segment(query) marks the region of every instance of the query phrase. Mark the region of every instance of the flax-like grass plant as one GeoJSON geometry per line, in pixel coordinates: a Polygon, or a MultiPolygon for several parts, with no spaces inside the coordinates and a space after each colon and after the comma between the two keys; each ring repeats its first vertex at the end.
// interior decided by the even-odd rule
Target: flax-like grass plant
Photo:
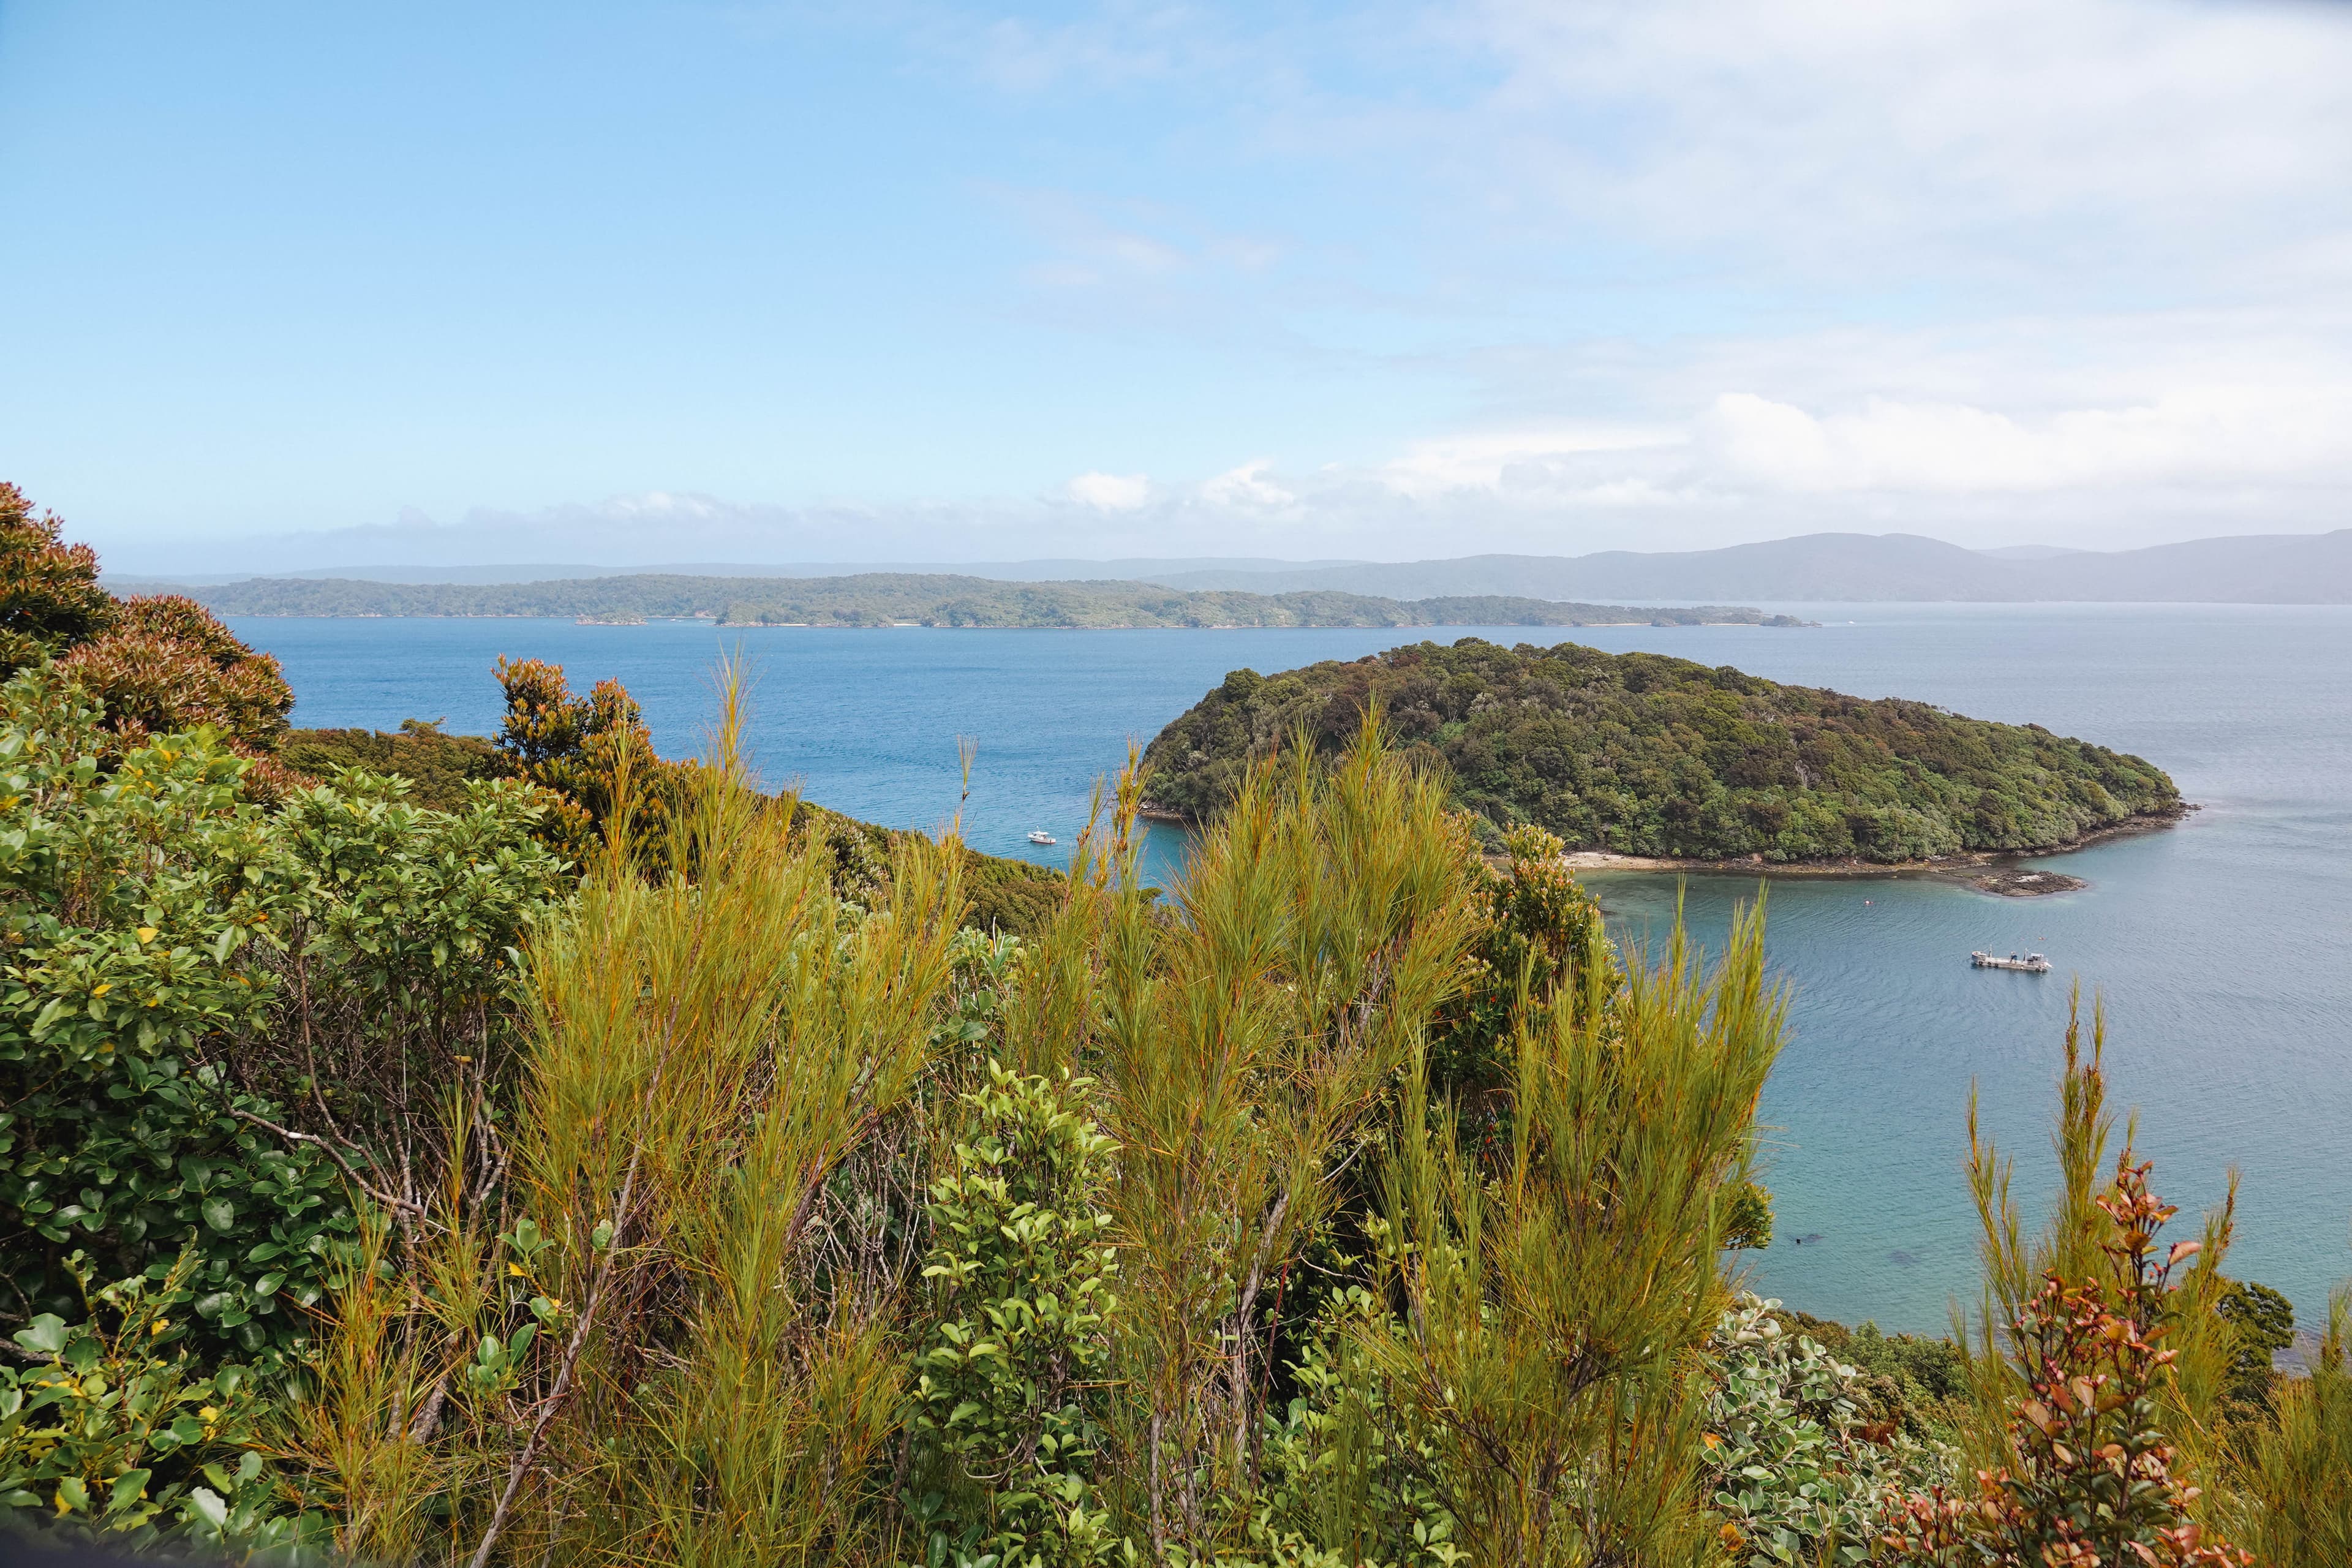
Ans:
{"type": "Polygon", "coordinates": [[[824,1178],[907,1092],[924,1064],[961,898],[952,847],[906,840],[888,906],[859,915],[833,896],[821,861],[790,847],[788,812],[759,801],[723,743],[688,811],[675,815],[668,866],[691,869],[658,885],[611,869],[583,885],[575,918],[534,953],[531,1055],[519,1151],[521,1204],[552,1244],[545,1270],[572,1306],[532,1431],[556,1463],[543,1464],[529,1437],[512,1462],[507,1497],[537,1496],[486,1525],[477,1568],[504,1527],[539,1538],[542,1549],[580,1542],[615,1555],[698,1564],[812,1562],[829,1552],[895,1415],[899,1368],[888,1347],[888,1309],[800,1276],[793,1267],[824,1178]]]}

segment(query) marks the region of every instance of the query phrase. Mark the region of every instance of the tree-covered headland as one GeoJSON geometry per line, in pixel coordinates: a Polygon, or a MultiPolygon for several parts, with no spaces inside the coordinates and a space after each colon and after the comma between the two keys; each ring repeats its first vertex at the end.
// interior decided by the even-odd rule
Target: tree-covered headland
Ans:
{"type": "Polygon", "coordinates": [[[2309,1376],[2269,1373],[2274,1312],[2224,1275],[2233,1216],[2177,1228],[2109,1108],[2097,1023],[2064,1041],[2058,1191],[2029,1226],[1999,1151],[1979,1144],[1969,1169],[1984,1226],[1985,1300],[1953,1342],[1814,1326],[1736,1289],[1738,1254],[1769,1238],[1754,1119],[1785,1020],[1751,910],[1721,954],[1620,952],[1542,829],[1516,828],[1495,864],[1440,784],[1364,724],[1328,757],[1298,748],[1248,768],[1165,897],[1139,877],[1139,768],[1127,769],[1022,934],[974,928],[970,860],[950,832],[871,839],[862,865],[749,782],[729,700],[696,763],[655,769],[618,689],[575,696],[545,667],[508,665],[509,776],[466,776],[450,751],[428,805],[402,779],[352,766],[265,797],[246,787],[261,764],[209,725],[129,735],[45,648],[0,688],[0,1506],[14,1531],[242,1560],[426,1563],[1523,1565],[1763,1568],[1768,1564],[2338,1564],[2352,1514],[2352,1391],[2343,1300],[2309,1376]]]}
{"type": "Polygon", "coordinates": [[[1411,600],[1327,591],[1264,595],[1235,591],[1186,591],[1136,581],[1012,582],[955,574],[876,573],[799,579],[654,574],[492,584],[411,584],[346,579],[257,579],[184,590],[219,614],[242,616],[564,616],[622,624],[654,617],[709,619],[720,625],[855,627],[905,626],[1010,628],[1180,628],[1317,626],[1685,625],[1731,624],[1795,626],[1790,616],[1735,606],[1643,608],[1496,595],[1466,595],[1411,600]]]}
{"type": "Polygon", "coordinates": [[[2040,729],[1964,718],[1916,701],[1857,699],[1651,653],[1611,654],[1572,643],[1506,648],[1474,637],[1445,646],[1425,642],[1348,663],[1327,662],[1268,677],[1237,670],[1153,740],[1144,757],[1150,805],[1197,821],[1214,816],[1255,763],[1298,739],[1326,754],[1346,745],[1365,713],[1376,708],[1395,745],[1447,775],[1459,801],[1499,834],[1520,823],[1538,826],[1574,846],[1633,855],[1714,859],[1911,861],[1972,852],[2050,849],[2130,822],[2170,820],[2183,809],[2172,780],[2149,762],[2040,729]]]}

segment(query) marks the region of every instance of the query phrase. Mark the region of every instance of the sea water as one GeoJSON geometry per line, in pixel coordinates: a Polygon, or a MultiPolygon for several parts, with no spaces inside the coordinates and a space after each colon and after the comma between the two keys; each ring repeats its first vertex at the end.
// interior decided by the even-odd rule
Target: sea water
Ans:
{"type": "MultiPolygon", "coordinates": [[[[2152,759],[2202,808],[2176,828],[2120,839],[2043,863],[2088,881],[2081,892],[2016,900],[1922,877],[1774,878],[1769,883],[1768,956],[1790,996],[1790,1039],[1764,1098],[1778,1236],[1748,1266],[1759,1288],[1822,1315],[1933,1331],[1976,1292],[1975,1225],[1963,1176],[1971,1094],[1983,1129],[2018,1158],[2017,1193],[2031,1215],[2053,1178],[2047,1139],[2069,997],[2104,1005],[2114,1100],[2138,1111],[2138,1144],[2185,1228],[2242,1173],[2232,1273],[2284,1289],[2311,1324],[2335,1280],[2352,1275],[2352,609],[2336,607],[1780,605],[1822,626],[1077,632],[585,626],[547,620],[237,619],[238,635],[283,659],[301,725],[393,727],[406,717],[444,718],[452,731],[489,733],[501,710],[489,666],[498,655],[554,658],[580,687],[614,676],[640,700],[666,754],[693,753],[713,707],[710,671],[722,652],[740,651],[757,673],[750,740],[766,779],[859,817],[917,828],[960,817],[977,848],[1057,862],[1086,821],[1095,784],[1233,668],[1270,671],[1459,636],[1663,652],[1861,696],[1903,695],[1976,716],[2042,725],[2152,759]],[[2048,976],[1971,970],[1969,952],[2045,951],[2048,976]],[[978,743],[966,796],[959,736],[978,743]],[[1053,849],[1025,843],[1034,828],[1060,839],[1053,849]]],[[[1698,939],[1718,948],[1732,910],[1764,884],[1741,874],[1592,877],[1617,935],[1633,948],[1661,942],[1679,904],[1698,939]]],[[[1148,847],[1154,876],[1177,874],[1183,837],[1157,831],[1148,847]]]]}

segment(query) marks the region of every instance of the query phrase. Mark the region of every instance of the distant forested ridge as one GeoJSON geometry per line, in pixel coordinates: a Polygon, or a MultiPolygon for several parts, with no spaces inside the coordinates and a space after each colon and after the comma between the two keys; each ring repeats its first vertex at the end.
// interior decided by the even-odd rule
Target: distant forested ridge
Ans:
{"type": "Polygon", "coordinates": [[[1448,769],[1458,801],[1500,829],[1534,822],[1573,845],[1635,855],[1717,859],[1906,861],[1969,852],[2049,849],[2137,819],[2170,819],[2184,808],[2172,779],[2148,762],[2041,729],[1963,718],[1916,700],[1859,699],[1649,653],[1610,654],[1575,644],[1507,648],[1468,637],[1449,647],[1426,642],[1350,663],[1326,662],[1270,677],[1239,669],[1156,737],[1145,754],[1147,796],[1156,807],[1200,820],[1220,812],[1249,763],[1305,729],[1319,751],[1341,746],[1376,698],[1395,741],[1448,769]]]}
{"type": "Polygon", "coordinates": [[[904,624],[958,627],[1048,628],[1491,626],[1578,626],[1620,624],[1800,624],[1749,607],[1648,608],[1491,595],[1454,596],[1406,601],[1328,590],[1267,595],[1226,591],[1193,592],[1134,582],[1013,583],[949,574],[867,574],[805,579],[650,574],[504,584],[400,584],[343,579],[258,579],[184,590],[219,615],[281,616],[552,616],[618,621],[698,616],[730,625],[873,626],[904,624]]]}

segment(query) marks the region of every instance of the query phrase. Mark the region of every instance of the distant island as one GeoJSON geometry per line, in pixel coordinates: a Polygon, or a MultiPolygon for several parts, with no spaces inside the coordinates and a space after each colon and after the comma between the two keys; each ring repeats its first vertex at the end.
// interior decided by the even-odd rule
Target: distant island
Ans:
{"type": "Polygon", "coordinates": [[[270,616],[568,617],[590,624],[629,625],[651,618],[701,618],[733,626],[1073,628],[1493,626],[1585,626],[1613,625],[1801,625],[1793,617],[1738,606],[1643,607],[1490,595],[1446,595],[1409,601],[1328,590],[1264,595],[1236,591],[1190,591],[1136,582],[1020,583],[945,574],[874,574],[793,579],[651,574],[509,584],[404,584],[334,578],[257,578],[217,585],[177,588],[219,615],[270,616]]]}
{"type": "Polygon", "coordinates": [[[1427,641],[1349,663],[1324,662],[1269,677],[1238,669],[1160,733],[1145,752],[1146,797],[1157,811],[1201,821],[1220,812],[1249,763],[1303,731],[1318,750],[1333,750],[1353,733],[1367,705],[1377,700],[1395,742],[1449,772],[1458,800],[1497,831],[1533,822],[1576,847],[1696,861],[1915,863],[1962,856],[2055,849],[2119,827],[2173,820],[2185,809],[2171,778],[2147,761],[2041,729],[1963,718],[1916,700],[1859,699],[1650,653],[1612,655],[1571,643],[1507,647],[1469,637],[1448,647],[1427,641]]]}
{"type": "MultiPolygon", "coordinates": [[[[1583,607],[1617,610],[1650,600],[1697,604],[1847,602],[2352,604],[2352,528],[2315,534],[2223,536],[2110,552],[2032,544],[1977,550],[1919,535],[1822,532],[1711,549],[1673,552],[1602,551],[1576,556],[1491,554],[1394,562],[1250,558],[1041,559],[909,564],[841,562],[792,566],[676,563],[621,568],[550,563],[484,566],[360,565],[286,573],[301,581],[542,586],[556,581],[637,577],[732,578],[740,590],[771,592],[776,583],[874,576],[979,579],[999,584],[1146,584],[1191,592],[1280,595],[1318,591],[1408,601],[1487,596],[1572,602],[1583,607]]],[[[173,579],[110,573],[108,585],[119,595],[191,591],[193,585],[250,587],[232,575],[196,574],[173,579]]],[[[230,613],[507,614],[500,610],[305,612],[234,611],[230,613]]],[[[721,591],[702,607],[717,611],[728,602],[721,591]]]]}

